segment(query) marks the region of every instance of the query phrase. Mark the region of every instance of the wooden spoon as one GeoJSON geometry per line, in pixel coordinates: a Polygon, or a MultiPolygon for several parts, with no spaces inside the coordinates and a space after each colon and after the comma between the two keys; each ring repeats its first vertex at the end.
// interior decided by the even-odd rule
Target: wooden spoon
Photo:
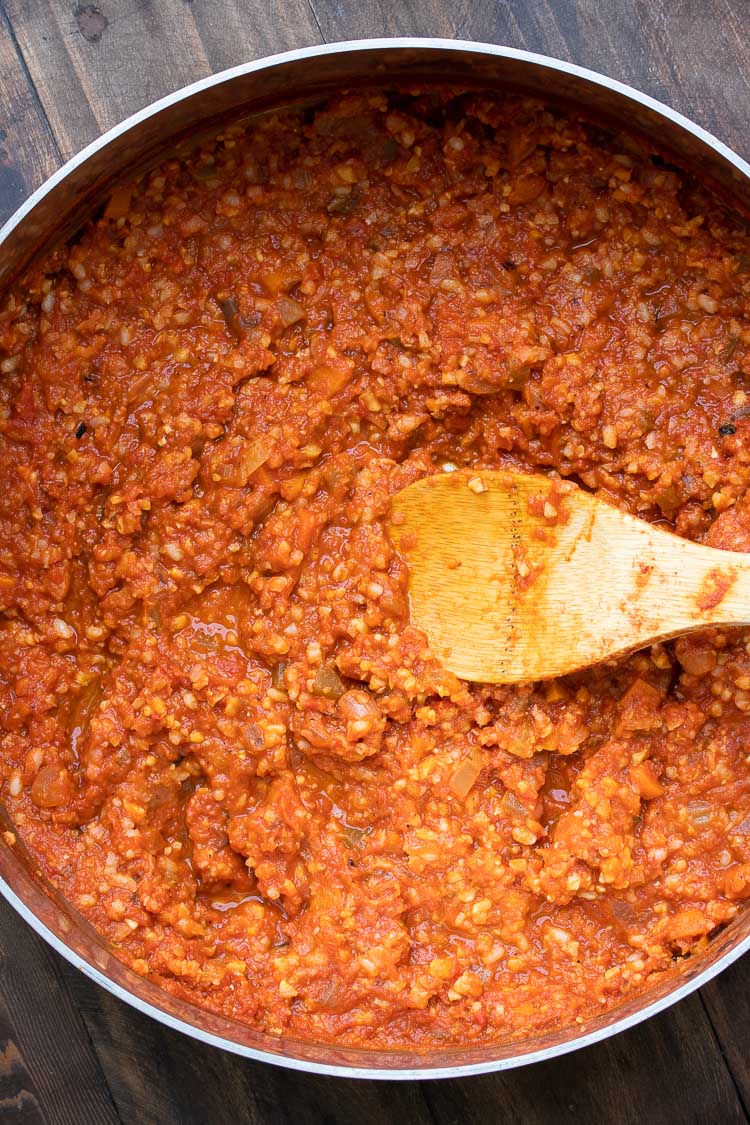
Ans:
{"type": "Polygon", "coordinates": [[[531,681],[562,675],[652,643],[712,625],[750,624],[750,556],[698,545],[624,513],[566,481],[508,471],[473,470],[441,473],[412,484],[393,497],[390,535],[410,569],[409,588],[412,622],[426,632],[433,652],[446,669],[467,680],[492,683],[531,681]]]}

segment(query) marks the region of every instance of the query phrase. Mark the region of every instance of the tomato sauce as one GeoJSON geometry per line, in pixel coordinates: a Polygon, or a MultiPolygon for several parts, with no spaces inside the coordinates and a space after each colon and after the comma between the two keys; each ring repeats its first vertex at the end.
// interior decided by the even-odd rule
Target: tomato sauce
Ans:
{"type": "Polygon", "coordinates": [[[750,550],[750,239],[746,226],[655,151],[536,102],[448,92],[356,94],[232,127],[121,188],[73,244],[51,252],[4,300],[0,317],[0,679],[2,799],[34,860],[127,964],[174,994],[272,1033],[378,1048],[502,1041],[587,1020],[672,974],[736,913],[750,893],[750,633],[716,629],[551,683],[499,688],[461,682],[440,667],[408,617],[407,574],[385,531],[391,495],[439,469],[516,467],[573,480],[627,510],[719,547],[750,550]]]}

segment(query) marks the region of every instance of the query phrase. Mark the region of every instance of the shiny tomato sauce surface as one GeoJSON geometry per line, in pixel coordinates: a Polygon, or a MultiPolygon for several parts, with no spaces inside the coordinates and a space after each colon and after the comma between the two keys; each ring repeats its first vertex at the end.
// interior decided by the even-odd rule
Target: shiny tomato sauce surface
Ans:
{"type": "Polygon", "coordinates": [[[442,670],[408,617],[407,572],[385,532],[391,494],[419,477],[447,468],[512,466],[573,479],[623,508],[715,546],[750,550],[750,240],[747,229],[658,153],[540,104],[448,92],[349,95],[312,110],[271,114],[173,157],[115,195],[74,244],[49,254],[3,302],[0,324],[0,671],[2,798],[15,826],[7,842],[21,846],[130,967],[178,995],[271,1033],[378,1048],[498,1041],[586,1021],[671,974],[737,912],[750,892],[750,636],[737,630],[699,634],[563,680],[518,687],[468,685],[442,670]]]}

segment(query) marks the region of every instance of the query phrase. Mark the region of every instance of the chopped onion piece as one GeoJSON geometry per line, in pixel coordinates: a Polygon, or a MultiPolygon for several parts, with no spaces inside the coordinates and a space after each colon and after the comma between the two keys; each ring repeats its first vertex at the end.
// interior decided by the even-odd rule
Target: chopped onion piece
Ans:
{"type": "Polygon", "coordinates": [[[305,311],[303,306],[298,301],[282,295],[277,304],[277,310],[283,324],[287,327],[297,322],[305,317],[305,311]]]}
{"type": "Polygon", "coordinates": [[[457,798],[463,799],[467,796],[482,771],[484,764],[484,756],[480,750],[475,748],[463,759],[451,777],[448,786],[457,798]]]}

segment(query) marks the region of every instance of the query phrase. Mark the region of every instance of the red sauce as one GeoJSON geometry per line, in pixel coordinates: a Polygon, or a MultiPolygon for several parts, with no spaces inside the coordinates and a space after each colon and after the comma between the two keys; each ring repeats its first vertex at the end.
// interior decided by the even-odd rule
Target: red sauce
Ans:
{"type": "Polygon", "coordinates": [[[706,632],[558,682],[510,688],[463,684],[441,669],[408,619],[405,571],[383,530],[392,493],[448,463],[480,470],[508,466],[575,478],[621,507],[718,546],[750,548],[750,322],[750,239],[741,223],[633,138],[613,136],[530,102],[448,94],[344,97],[309,114],[274,114],[179,154],[120,192],[74,245],[53,252],[5,299],[0,317],[0,678],[2,798],[38,865],[132,968],[176,994],[274,1033],[381,1048],[502,1040],[586,1020],[673,973],[750,894],[750,639],[745,632],[706,632]]]}

